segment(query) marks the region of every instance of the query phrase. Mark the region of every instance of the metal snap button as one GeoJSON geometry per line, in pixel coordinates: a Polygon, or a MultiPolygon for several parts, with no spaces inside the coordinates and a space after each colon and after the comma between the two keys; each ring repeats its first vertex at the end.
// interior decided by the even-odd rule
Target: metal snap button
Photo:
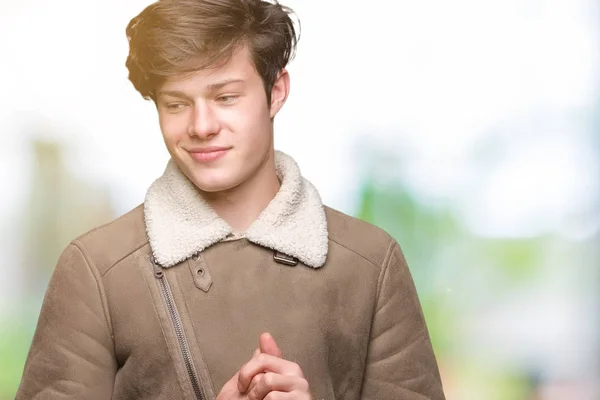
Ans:
{"type": "Polygon", "coordinates": [[[273,257],[276,262],[289,266],[296,266],[298,263],[298,259],[294,257],[292,257],[277,251],[274,251],[274,253],[273,257]]]}

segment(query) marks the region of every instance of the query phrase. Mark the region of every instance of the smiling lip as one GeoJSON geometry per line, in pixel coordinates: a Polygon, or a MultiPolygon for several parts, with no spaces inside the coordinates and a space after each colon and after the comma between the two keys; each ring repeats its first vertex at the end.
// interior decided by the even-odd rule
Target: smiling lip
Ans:
{"type": "Polygon", "coordinates": [[[189,151],[190,154],[196,161],[204,163],[213,161],[218,159],[225,155],[231,148],[223,147],[217,147],[211,146],[213,147],[207,147],[195,149],[189,151]]]}

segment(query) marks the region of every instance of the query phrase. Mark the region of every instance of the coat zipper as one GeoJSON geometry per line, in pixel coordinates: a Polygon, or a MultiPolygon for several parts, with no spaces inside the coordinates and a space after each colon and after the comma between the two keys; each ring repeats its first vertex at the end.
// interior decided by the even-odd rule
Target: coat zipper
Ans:
{"type": "Polygon", "coordinates": [[[178,312],[169,286],[164,272],[152,257],[151,261],[154,268],[154,276],[159,280],[167,305],[175,331],[180,347],[186,368],[197,400],[204,400],[199,379],[196,373],[191,355],[190,354],[189,346],[185,337],[180,317],[178,312]]]}

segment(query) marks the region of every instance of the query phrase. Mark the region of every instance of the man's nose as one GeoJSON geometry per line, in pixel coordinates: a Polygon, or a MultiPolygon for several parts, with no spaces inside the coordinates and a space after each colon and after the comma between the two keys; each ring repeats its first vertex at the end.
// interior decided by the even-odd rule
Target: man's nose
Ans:
{"type": "Polygon", "coordinates": [[[220,125],[217,117],[211,107],[206,104],[199,104],[194,106],[194,110],[188,129],[188,134],[191,136],[195,136],[201,139],[205,140],[217,134],[220,130],[220,125]]]}

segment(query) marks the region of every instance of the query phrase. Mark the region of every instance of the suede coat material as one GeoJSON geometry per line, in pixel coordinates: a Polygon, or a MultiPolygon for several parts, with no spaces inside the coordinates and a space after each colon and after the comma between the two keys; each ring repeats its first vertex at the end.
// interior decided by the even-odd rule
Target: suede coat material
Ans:
{"type": "Polygon", "coordinates": [[[324,206],[315,187],[303,177],[293,158],[276,151],[276,169],[282,188],[245,234],[237,234],[211,208],[172,160],[163,174],[149,189],[144,203],[123,216],[72,241],[61,255],[47,290],[16,399],[215,399],[223,385],[253,356],[261,332],[271,332],[286,358],[300,364],[315,399],[444,400],[439,372],[413,281],[398,243],[383,230],[324,206]]]}

